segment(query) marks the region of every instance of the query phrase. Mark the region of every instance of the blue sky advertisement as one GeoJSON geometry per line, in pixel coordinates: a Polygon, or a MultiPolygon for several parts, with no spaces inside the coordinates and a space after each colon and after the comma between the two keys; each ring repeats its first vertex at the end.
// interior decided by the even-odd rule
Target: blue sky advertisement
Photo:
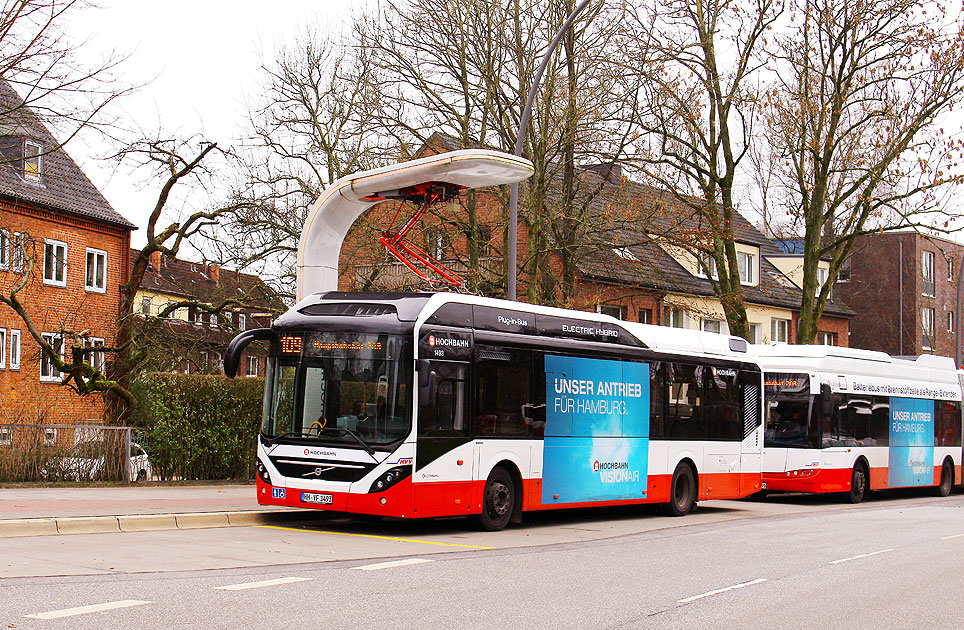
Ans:
{"type": "Polygon", "coordinates": [[[891,397],[890,402],[891,413],[888,487],[928,486],[933,484],[934,409],[935,405],[933,400],[901,398],[891,397]]]}
{"type": "Polygon", "coordinates": [[[544,451],[542,503],[556,504],[646,498],[649,437],[649,364],[548,355],[545,357],[547,406],[544,451]]]}

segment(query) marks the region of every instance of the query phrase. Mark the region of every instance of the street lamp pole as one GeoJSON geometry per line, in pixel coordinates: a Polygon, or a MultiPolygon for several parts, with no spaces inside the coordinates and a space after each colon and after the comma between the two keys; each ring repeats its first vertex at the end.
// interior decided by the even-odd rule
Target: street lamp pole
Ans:
{"type": "MultiPolygon", "coordinates": [[[[532,106],[544,72],[558,43],[581,12],[587,7],[591,0],[583,0],[568,17],[550,43],[546,52],[534,76],[528,92],[527,99],[523,110],[515,147],[515,156],[523,156],[524,140],[531,115],[532,106]]],[[[518,238],[517,236],[519,183],[512,183],[510,187],[509,210],[507,278],[507,298],[512,301],[516,301],[517,259],[518,238]]]]}

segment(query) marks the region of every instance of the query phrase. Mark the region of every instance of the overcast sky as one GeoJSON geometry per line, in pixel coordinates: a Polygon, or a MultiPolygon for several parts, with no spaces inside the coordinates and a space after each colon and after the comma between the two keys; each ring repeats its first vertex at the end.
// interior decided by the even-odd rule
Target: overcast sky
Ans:
{"type": "MultiPolygon", "coordinates": [[[[98,59],[113,49],[129,52],[131,56],[123,65],[124,78],[131,83],[151,82],[121,104],[121,115],[150,133],[160,128],[187,134],[199,132],[221,144],[230,144],[242,131],[246,116],[245,98],[258,84],[261,59],[270,59],[278,44],[299,35],[309,24],[336,29],[345,23],[351,9],[363,4],[362,0],[286,0],[276,3],[248,0],[170,0],[166,2],[137,2],[129,0],[99,0],[100,8],[88,9],[76,15],[68,28],[74,38],[88,40],[81,53],[86,60],[98,59]]],[[[96,159],[109,149],[84,136],[68,144],[67,150],[118,212],[142,227],[156,199],[156,190],[145,190],[135,176],[96,159]]],[[[133,245],[143,245],[143,229],[133,234],[133,245]]]]}

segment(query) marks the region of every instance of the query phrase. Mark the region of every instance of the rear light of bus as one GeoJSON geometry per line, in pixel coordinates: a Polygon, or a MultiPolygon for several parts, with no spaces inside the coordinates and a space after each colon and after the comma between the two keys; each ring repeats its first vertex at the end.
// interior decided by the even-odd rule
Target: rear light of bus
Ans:
{"type": "Polygon", "coordinates": [[[263,462],[259,459],[257,459],[256,462],[257,475],[263,482],[269,485],[273,485],[268,471],[266,467],[263,462]]]}
{"type": "Polygon", "coordinates": [[[373,483],[369,491],[371,493],[383,492],[405,478],[411,476],[411,466],[398,466],[390,469],[377,478],[373,483]]]}

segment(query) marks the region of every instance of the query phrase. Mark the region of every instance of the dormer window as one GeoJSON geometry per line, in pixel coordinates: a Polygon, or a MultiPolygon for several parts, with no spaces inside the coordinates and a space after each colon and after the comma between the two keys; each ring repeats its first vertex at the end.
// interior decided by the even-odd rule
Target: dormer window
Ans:
{"type": "Polygon", "coordinates": [[[43,170],[43,148],[41,144],[31,141],[26,141],[24,151],[24,175],[25,179],[32,181],[40,182],[43,170]]]}
{"type": "Polygon", "coordinates": [[[752,254],[744,252],[738,252],[738,261],[741,284],[754,286],[756,283],[755,271],[756,265],[756,257],[752,254]]]}

